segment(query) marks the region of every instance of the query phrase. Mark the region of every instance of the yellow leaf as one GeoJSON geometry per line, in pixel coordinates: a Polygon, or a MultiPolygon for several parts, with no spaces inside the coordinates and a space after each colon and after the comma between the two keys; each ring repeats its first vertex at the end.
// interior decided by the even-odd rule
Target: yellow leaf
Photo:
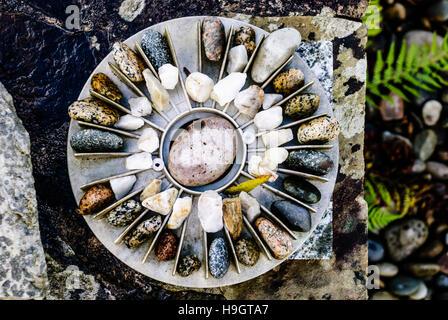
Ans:
{"type": "Polygon", "coordinates": [[[246,181],[235,186],[229,188],[224,191],[225,193],[232,194],[237,194],[243,191],[247,192],[247,193],[253,190],[253,189],[269,180],[270,176],[271,175],[263,175],[259,177],[258,178],[246,181]]]}

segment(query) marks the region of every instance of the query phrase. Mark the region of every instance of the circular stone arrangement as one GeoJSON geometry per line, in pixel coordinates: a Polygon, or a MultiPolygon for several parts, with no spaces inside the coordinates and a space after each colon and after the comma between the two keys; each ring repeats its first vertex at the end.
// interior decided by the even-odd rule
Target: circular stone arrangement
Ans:
{"type": "MultiPolygon", "coordinates": [[[[281,164],[276,172],[277,181],[264,183],[249,193],[260,203],[262,220],[252,221],[247,207],[242,206],[244,223],[236,233],[241,233],[240,237],[233,238],[235,225],[224,216],[223,229],[215,233],[204,233],[198,213],[198,200],[203,195],[209,196],[201,205],[210,210],[220,201],[209,192],[223,192],[233,185],[252,179],[247,165],[253,155],[262,155],[271,140],[264,136],[255,130],[259,117],[239,112],[233,104],[214,103],[211,99],[197,103],[189,99],[184,86],[185,75],[198,71],[210,77],[215,84],[226,75],[222,60],[232,62],[230,69],[238,67],[241,48],[228,51],[234,47],[228,37],[241,26],[251,27],[255,32],[255,43],[247,43],[248,65],[255,62],[249,57],[266,54],[258,49],[268,33],[256,27],[233,19],[219,18],[227,36],[217,40],[222,48],[220,61],[215,61],[217,52],[210,49],[209,43],[198,41],[203,34],[197,22],[202,22],[202,28],[208,24],[208,30],[217,30],[216,20],[204,17],[188,17],[167,21],[147,28],[124,41],[135,53],[136,59],[126,66],[117,65],[112,52],[96,68],[82,90],[78,100],[94,97],[86,110],[85,101],[77,102],[75,110],[70,105],[69,112],[72,119],[69,130],[67,156],[70,180],[75,197],[80,204],[78,212],[83,214],[89,226],[101,242],[119,259],[134,269],[154,279],[178,286],[207,288],[230,285],[246,281],[270,270],[300,248],[317,226],[329,204],[336,178],[338,163],[338,140],[311,145],[297,141],[297,128],[301,125],[302,137],[312,135],[313,121],[332,129],[332,110],[324,89],[306,63],[295,52],[275,73],[291,69],[299,69],[305,81],[298,93],[289,87],[289,82],[280,77],[264,88],[266,93],[273,93],[278,86],[291,90],[294,97],[288,96],[291,92],[284,92],[282,102],[273,96],[278,104],[286,103],[283,109],[292,114],[289,101],[300,98],[302,103],[319,98],[317,110],[308,115],[290,121],[287,116],[275,130],[294,130],[294,139],[280,145],[288,150],[322,150],[327,160],[321,162],[326,176],[285,169],[281,164]],[[209,117],[229,124],[234,128],[235,150],[233,162],[221,167],[222,175],[208,179],[207,183],[188,186],[179,182],[170,168],[170,153],[178,137],[196,121],[202,127],[209,117]],[[181,79],[166,97],[151,77],[157,76],[157,65],[161,52],[153,50],[154,56],[145,56],[145,41],[141,39],[147,30],[156,30],[168,40],[166,46],[172,53],[172,63],[181,74],[181,79]],[[298,214],[312,212],[307,231],[290,231],[284,216],[279,216],[278,212],[296,207],[301,204],[298,214]],[[273,236],[280,241],[279,236],[290,239],[290,247],[285,256],[272,252],[260,231],[269,231],[273,224],[279,231],[273,236]],[[313,200],[313,193],[306,190],[297,196],[312,199],[307,203],[289,195],[298,186],[290,179],[297,175],[311,182],[319,197],[313,200]],[[186,209],[191,202],[191,212],[184,222],[174,226],[168,222],[176,197],[186,209]],[[142,112],[136,119],[122,116],[130,113],[130,100],[138,97],[152,98],[152,114],[144,116],[145,104],[133,101],[132,105],[142,112]],[[127,169],[130,163],[140,164],[152,162],[151,168],[127,169]],[[80,117],[78,112],[87,110],[93,105],[98,114],[80,117]],[[158,214],[147,208],[157,202],[170,205],[158,208],[158,214]],[[132,72],[135,66],[149,69],[141,75],[132,72]],[[155,199],[142,201],[144,194],[154,194],[155,199]],[[152,153],[149,159],[138,151],[143,149],[152,153]],[[157,95],[150,97],[144,81],[157,95]],[[109,126],[120,118],[120,129],[109,126]],[[117,89],[101,85],[111,80],[117,89]],[[157,105],[167,103],[167,98],[171,101],[162,111],[157,105]],[[108,146],[109,150],[98,150],[98,144],[108,146]],[[315,95],[296,95],[301,91],[315,95]],[[82,152],[72,149],[81,145],[82,152]],[[249,136],[255,139],[247,146],[249,136]],[[106,104],[94,102],[101,100],[106,104]],[[236,253],[240,259],[234,259],[236,253]]],[[[228,211],[239,209],[232,195],[227,194],[222,205],[228,211]]],[[[125,46],[114,46],[116,56],[129,54],[125,46]]],[[[287,162],[301,166],[304,159],[288,157],[287,162]]],[[[244,88],[251,88],[252,83],[250,68],[244,88]]],[[[233,36],[244,42],[247,37],[243,32],[233,36]]],[[[310,152],[306,161],[321,161],[310,152]]],[[[159,41],[157,33],[150,41],[159,41]]]]}

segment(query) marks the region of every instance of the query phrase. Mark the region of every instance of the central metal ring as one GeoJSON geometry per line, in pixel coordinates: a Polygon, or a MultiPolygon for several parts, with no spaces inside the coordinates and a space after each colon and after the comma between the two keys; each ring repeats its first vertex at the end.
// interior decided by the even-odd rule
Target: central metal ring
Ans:
{"type": "Polygon", "coordinates": [[[222,191],[232,185],[240,175],[246,163],[247,151],[247,147],[243,140],[242,131],[234,119],[225,113],[219,110],[208,108],[195,108],[190,111],[184,112],[169,122],[161,138],[160,151],[160,156],[164,164],[163,170],[167,179],[174,185],[188,193],[194,195],[199,195],[203,192],[209,190],[214,190],[218,192],[222,191]],[[229,121],[234,127],[237,133],[237,149],[235,159],[233,163],[227,171],[218,179],[206,185],[194,187],[186,187],[175,180],[170,173],[168,169],[168,158],[172,142],[176,133],[187,124],[195,120],[204,118],[217,115],[229,121]]]}

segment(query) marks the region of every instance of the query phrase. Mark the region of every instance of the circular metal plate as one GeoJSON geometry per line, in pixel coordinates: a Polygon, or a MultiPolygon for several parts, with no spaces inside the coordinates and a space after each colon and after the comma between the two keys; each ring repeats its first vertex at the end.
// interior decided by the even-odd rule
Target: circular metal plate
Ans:
{"type": "MultiPolygon", "coordinates": [[[[242,273],[238,274],[232,262],[226,275],[219,280],[209,276],[207,280],[204,275],[204,266],[197,272],[185,278],[178,275],[172,276],[174,261],[159,262],[152,253],[145,264],[141,263],[149,244],[148,242],[136,249],[129,249],[123,244],[115,245],[114,241],[125,228],[115,228],[111,226],[104,220],[96,220],[91,216],[85,216],[86,221],[96,236],[110,252],[130,267],[153,279],[177,286],[205,288],[231,285],[246,281],[262,274],[281,264],[283,260],[269,260],[262,253],[259,260],[255,266],[247,267],[240,265],[242,273]]],[[[94,159],[76,158],[68,142],[67,156],[69,175],[74,195],[78,203],[83,194],[80,186],[95,180],[126,172],[123,158],[94,159]]],[[[160,23],[149,28],[165,33],[165,26],[169,29],[178,58],[181,69],[186,68],[191,72],[198,70],[197,59],[197,35],[196,31],[197,21],[205,17],[186,17],[160,23]]],[[[312,231],[305,233],[296,233],[299,239],[294,242],[294,248],[298,250],[318,224],[328,206],[333,191],[338,165],[338,146],[337,141],[332,141],[334,147],[326,152],[334,162],[334,169],[325,177],[329,179],[328,183],[312,182],[320,189],[322,196],[320,202],[312,206],[317,211],[312,216],[312,231]]],[[[197,195],[193,203],[193,210],[190,216],[185,238],[182,254],[189,253],[195,253],[203,262],[203,254],[200,223],[197,216],[197,195]]],[[[311,70],[296,53],[288,68],[297,68],[303,71],[307,82],[316,81],[309,91],[318,94],[322,99],[317,113],[326,113],[333,115],[326,93],[311,70]]],[[[125,107],[127,99],[135,96],[110,70],[108,63],[114,61],[109,53],[91,74],[102,72],[109,76],[118,86],[124,95],[125,107]]],[[[252,193],[260,202],[268,208],[273,200],[279,198],[262,188],[257,188],[252,193]]],[[[176,89],[169,92],[172,100],[182,112],[187,111],[185,100],[179,84],[176,89]]],[[[158,176],[161,172],[147,171],[138,175],[133,191],[146,185],[152,177],[158,176]]],[[[216,81],[221,63],[211,63],[203,59],[203,71],[216,81]]],[[[236,28],[248,24],[236,20],[220,17],[227,33],[232,25],[236,28]]],[[[132,49],[136,41],[140,42],[144,31],[142,30],[125,41],[132,49]]],[[[137,151],[135,139],[125,139],[124,151],[137,151]]],[[[90,82],[90,77],[80,93],[79,100],[89,96],[90,82]]],[[[167,123],[156,114],[150,116],[150,120],[162,127],[166,127],[167,123]]],[[[69,130],[68,138],[81,129],[72,119],[69,130]]],[[[262,34],[269,34],[258,27],[252,26],[256,32],[257,42],[262,34]]],[[[169,108],[165,113],[170,119],[174,119],[177,115],[175,111],[169,108]]],[[[241,116],[236,120],[240,125],[249,120],[241,116]]],[[[263,142],[259,141],[248,147],[263,147],[263,142]]],[[[143,84],[139,88],[147,92],[143,84]]],[[[210,106],[212,101],[208,101],[205,106],[210,106]]],[[[281,178],[274,185],[279,186],[281,178]]],[[[168,182],[164,182],[163,189],[167,186],[168,182]]],[[[250,79],[246,85],[251,84],[250,79]]],[[[268,87],[267,92],[272,92],[268,87]]],[[[178,236],[181,230],[177,230],[178,236]]]]}

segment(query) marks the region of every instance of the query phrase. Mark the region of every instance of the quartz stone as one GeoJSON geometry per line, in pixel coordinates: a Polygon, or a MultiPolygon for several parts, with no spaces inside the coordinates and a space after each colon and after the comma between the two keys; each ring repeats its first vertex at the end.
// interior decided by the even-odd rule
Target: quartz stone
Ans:
{"type": "Polygon", "coordinates": [[[145,97],[138,97],[136,98],[129,98],[128,102],[130,106],[131,114],[137,117],[141,117],[146,116],[151,114],[152,110],[152,105],[150,101],[145,97]]]}
{"type": "Polygon", "coordinates": [[[236,97],[238,93],[244,85],[246,81],[247,75],[243,73],[234,72],[222,79],[217,83],[214,86],[210,96],[214,100],[221,106],[223,106],[229,102],[231,102],[236,97]]]}
{"type": "Polygon", "coordinates": [[[254,118],[261,106],[263,102],[264,98],[264,92],[259,86],[253,85],[248,88],[238,93],[234,100],[234,104],[237,109],[243,114],[247,114],[250,118],[254,118]]]}
{"type": "Polygon", "coordinates": [[[246,49],[244,45],[239,45],[230,49],[228,55],[228,61],[226,70],[228,74],[232,73],[233,72],[242,72],[245,66],[247,65],[248,61],[248,57],[246,49]]]}
{"type": "Polygon", "coordinates": [[[168,221],[167,226],[168,229],[175,229],[179,228],[190,213],[192,209],[192,198],[190,197],[185,197],[181,198],[178,198],[175,202],[173,206],[173,211],[168,221]]]}
{"type": "Polygon", "coordinates": [[[152,162],[152,157],[151,153],[145,152],[140,152],[142,153],[137,153],[130,156],[126,158],[125,163],[125,165],[126,169],[131,170],[148,169],[152,168],[153,160],[152,162]]]}
{"type": "Polygon", "coordinates": [[[293,140],[293,134],[292,130],[288,128],[289,129],[284,129],[273,131],[267,133],[262,135],[262,139],[264,144],[267,148],[271,148],[280,146],[292,140],[293,140]]]}
{"type": "Polygon", "coordinates": [[[153,106],[157,111],[161,112],[168,106],[170,99],[169,93],[167,91],[162,85],[160,81],[155,77],[149,69],[144,69],[143,74],[146,84],[146,86],[150,94],[153,106]]]}
{"type": "Polygon", "coordinates": [[[127,195],[132,188],[135,183],[137,179],[135,175],[131,175],[129,176],[128,176],[112,179],[109,182],[117,200],[119,200],[127,195]]]}
{"type": "Polygon", "coordinates": [[[170,188],[164,191],[145,199],[142,203],[144,207],[149,209],[162,215],[168,215],[171,211],[178,194],[178,190],[174,188],[170,188]]]}
{"type": "Polygon", "coordinates": [[[202,228],[207,232],[213,233],[218,231],[223,228],[223,208],[222,210],[223,202],[221,196],[215,191],[211,190],[207,190],[200,195],[198,202],[198,215],[202,228]]]}
{"type": "Polygon", "coordinates": [[[144,189],[140,195],[140,201],[142,202],[146,199],[159,193],[160,193],[162,185],[162,181],[159,179],[152,179],[144,189]]]}
{"type": "Polygon", "coordinates": [[[280,94],[265,93],[264,99],[262,107],[265,110],[270,108],[278,102],[280,102],[283,98],[284,97],[280,94]]]}
{"type": "Polygon", "coordinates": [[[159,68],[158,71],[162,86],[166,89],[171,90],[175,88],[178,82],[179,78],[179,72],[178,68],[170,64],[165,64],[159,68]]]}
{"type": "Polygon", "coordinates": [[[137,144],[138,148],[143,151],[151,153],[155,151],[159,148],[159,138],[157,133],[154,129],[150,128],[145,128],[147,129],[144,129],[139,138],[137,144]]]}
{"type": "Polygon", "coordinates": [[[277,107],[273,107],[267,110],[258,112],[255,116],[254,121],[255,126],[260,130],[271,130],[276,128],[281,125],[283,121],[283,117],[282,112],[283,112],[282,107],[278,106],[277,107]]]}
{"type": "Polygon", "coordinates": [[[243,191],[239,194],[239,196],[241,203],[242,211],[245,213],[246,217],[251,223],[255,221],[256,218],[260,215],[261,211],[260,206],[256,198],[243,191]]]}
{"type": "Polygon", "coordinates": [[[127,130],[132,131],[136,130],[140,128],[144,125],[144,121],[140,118],[132,115],[131,114],[128,114],[121,116],[119,120],[114,126],[119,129],[127,130]]]}

